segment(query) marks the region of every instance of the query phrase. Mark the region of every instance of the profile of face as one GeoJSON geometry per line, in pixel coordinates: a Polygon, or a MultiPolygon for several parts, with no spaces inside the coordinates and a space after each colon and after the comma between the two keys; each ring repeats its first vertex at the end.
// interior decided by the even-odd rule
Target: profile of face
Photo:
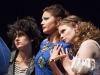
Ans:
{"type": "Polygon", "coordinates": [[[32,41],[31,41],[25,33],[26,32],[20,31],[16,31],[16,33],[14,35],[14,43],[16,47],[18,50],[22,50],[30,46],[32,41]]]}
{"type": "Polygon", "coordinates": [[[75,35],[75,30],[76,28],[68,26],[69,25],[60,25],[58,28],[60,35],[61,38],[64,42],[73,44],[75,35]]]}
{"type": "Polygon", "coordinates": [[[47,34],[51,34],[55,32],[57,30],[56,27],[56,20],[54,16],[51,16],[53,15],[49,12],[45,11],[42,16],[42,22],[41,22],[43,33],[47,34]]]}

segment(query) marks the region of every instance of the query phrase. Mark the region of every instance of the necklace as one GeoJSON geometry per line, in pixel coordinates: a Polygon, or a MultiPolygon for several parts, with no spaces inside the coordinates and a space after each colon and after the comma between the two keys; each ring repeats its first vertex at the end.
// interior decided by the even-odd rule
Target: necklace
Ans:
{"type": "Polygon", "coordinates": [[[49,39],[46,39],[42,42],[46,43],[43,45],[42,52],[46,52],[45,51],[53,49],[53,47],[57,45],[57,41],[56,43],[51,43],[47,40],[49,39]]]}
{"type": "Polygon", "coordinates": [[[40,49],[41,52],[39,57],[37,61],[38,65],[41,69],[48,63],[47,60],[48,62],[49,54],[48,53],[49,53],[50,50],[54,48],[54,46],[56,46],[58,42],[54,43],[51,43],[47,40],[49,39],[45,39],[42,43],[40,47],[41,47],[41,51],[40,49]],[[43,52],[45,52],[48,54],[46,57],[45,54],[46,53],[43,52]],[[47,52],[46,51],[49,51],[47,52]]]}
{"type": "Polygon", "coordinates": [[[16,59],[16,62],[28,63],[30,63],[32,59],[33,58],[27,58],[29,59],[23,60],[20,56],[19,54],[16,59]]]}

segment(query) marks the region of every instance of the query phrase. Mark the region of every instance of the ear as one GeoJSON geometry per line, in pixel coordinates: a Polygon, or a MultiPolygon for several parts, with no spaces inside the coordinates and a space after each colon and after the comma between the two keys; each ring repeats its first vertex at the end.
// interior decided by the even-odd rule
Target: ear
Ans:
{"type": "Polygon", "coordinates": [[[75,23],[74,28],[77,29],[78,27],[77,23],[76,25],[75,23]]]}
{"type": "Polygon", "coordinates": [[[33,39],[30,41],[33,42],[35,40],[33,39]]]}
{"type": "Polygon", "coordinates": [[[59,17],[57,19],[57,23],[59,23],[62,19],[63,18],[59,17]]]}

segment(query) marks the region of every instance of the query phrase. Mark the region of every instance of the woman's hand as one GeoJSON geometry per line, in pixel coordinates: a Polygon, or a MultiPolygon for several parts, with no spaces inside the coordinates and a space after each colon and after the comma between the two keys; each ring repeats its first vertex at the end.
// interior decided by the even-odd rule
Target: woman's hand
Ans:
{"type": "Polygon", "coordinates": [[[60,55],[60,53],[62,45],[57,46],[59,45],[55,46],[53,50],[50,51],[50,55],[51,55],[49,59],[49,65],[52,70],[54,75],[63,75],[63,74],[58,67],[55,62],[50,62],[50,60],[56,61],[66,56],[67,55],[60,55]]]}
{"type": "Polygon", "coordinates": [[[61,64],[62,62],[63,67],[71,66],[72,60],[70,60],[68,53],[67,47],[66,50],[66,54],[63,49],[61,50],[60,55],[64,55],[66,56],[61,59],[61,64]]]}
{"type": "Polygon", "coordinates": [[[62,58],[61,61],[62,64],[64,68],[68,74],[69,75],[78,75],[74,72],[73,72],[71,68],[72,60],[70,60],[68,53],[67,47],[66,49],[66,53],[65,54],[63,49],[62,48],[60,55],[64,55],[66,56],[62,58]]]}
{"type": "Polygon", "coordinates": [[[50,59],[54,59],[56,61],[66,56],[64,53],[62,54],[61,55],[62,45],[58,46],[59,45],[55,46],[53,50],[50,51],[50,55],[51,55],[50,59]]]}

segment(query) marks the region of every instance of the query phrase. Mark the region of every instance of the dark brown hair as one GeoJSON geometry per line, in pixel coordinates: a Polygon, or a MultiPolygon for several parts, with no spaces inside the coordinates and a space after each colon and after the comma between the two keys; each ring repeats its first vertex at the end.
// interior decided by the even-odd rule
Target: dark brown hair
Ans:
{"type": "Polygon", "coordinates": [[[58,4],[54,4],[54,5],[49,6],[43,9],[43,13],[44,12],[46,11],[50,13],[55,17],[61,17],[62,19],[68,16],[69,15],[71,14],[66,10],[64,9],[62,5],[58,4]]]}
{"type": "MultiPolygon", "coordinates": [[[[71,14],[66,10],[64,9],[62,5],[58,4],[53,4],[55,5],[48,6],[43,9],[43,12],[47,12],[51,13],[51,15],[55,18],[61,17],[60,18],[62,19],[68,16],[69,15],[71,14]]],[[[60,37],[59,32],[56,37],[57,41],[61,40],[60,39],[60,37]]],[[[55,25],[55,27],[56,27],[56,26],[55,25]]]]}
{"type": "Polygon", "coordinates": [[[25,33],[31,41],[33,38],[34,41],[32,43],[32,47],[34,50],[34,54],[36,51],[35,50],[37,49],[40,43],[40,39],[42,38],[40,30],[37,25],[36,20],[32,17],[28,16],[22,19],[19,19],[14,22],[14,24],[10,24],[8,25],[8,29],[9,29],[7,33],[8,37],[12,40],[12,47],[13,49],[17,49],[14,43],[14,39],[15,39],[14,35],[16,32],[17,31],[21,31],[25,32],[25,33]]]}

